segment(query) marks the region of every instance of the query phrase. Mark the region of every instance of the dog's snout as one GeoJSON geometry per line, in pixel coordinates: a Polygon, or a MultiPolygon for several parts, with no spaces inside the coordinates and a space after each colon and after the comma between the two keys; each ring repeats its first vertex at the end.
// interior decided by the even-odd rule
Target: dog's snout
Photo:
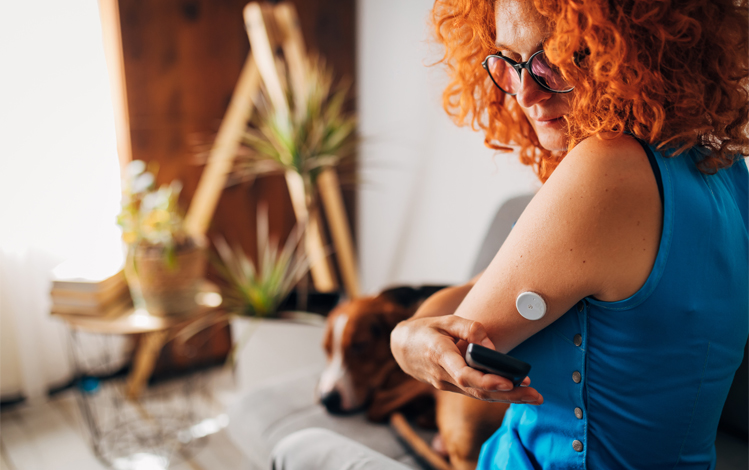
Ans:
{"type": "Polygon", "coordinates": [[[336,389],[330,392],[325,394],[321,397],[321,403],[326,407],[327,411],[333,414],[338,414],[343,412],[341,405],[341,395],[336,389]]]}

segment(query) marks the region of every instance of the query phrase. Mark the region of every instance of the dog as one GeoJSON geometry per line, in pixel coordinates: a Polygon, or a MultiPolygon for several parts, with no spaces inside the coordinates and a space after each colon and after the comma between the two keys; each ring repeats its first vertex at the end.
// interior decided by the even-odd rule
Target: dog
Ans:
{"type": "Polygon", "coordinates": [[[321,402],[331,414],[348,414],[366,409],[367,417],[372,422],[383,422],[389,419],[399,433],[417,454],[435,468],[452,468],[458,470],[475,470],[481,445],[498,429],[509,404],[483,402],[460,394],[436,390],[431,385],[418,381],[401,370],[390,351],[390,333],[398,323],[411,317],[424,300],[445,286],[424,286],[419,288],[401,287],[386,290],[376,296],[360,298],[340,304],[328,316],[323,344],[327,357],[327,365],[320,379],[317,392],[321,402]],[[414,440],[416,435],[399,412],[406,411],[421,426],[436,424],[438,434],[431,446],[432,454],[428,456],[429,446],[414,440]],[[449,459],[449,466],[436,456],[449,459]]]}

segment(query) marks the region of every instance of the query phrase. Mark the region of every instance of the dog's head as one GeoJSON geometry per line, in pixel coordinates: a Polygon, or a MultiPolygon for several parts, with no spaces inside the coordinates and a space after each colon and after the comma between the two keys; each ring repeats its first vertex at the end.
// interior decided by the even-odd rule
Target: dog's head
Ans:
{"type": "Polygon", "coordinates": [[[365,297],[346,302],[335,308],[328,317],[323,345],[327,356],[327,365],[321,377],[318,387],[319,398],[329,412],[338,414],[356,411],[365,406],[372,395],[396,371],[400,371],[390,350],[390,333],[398,323],[412,316],[416,309],[424,299],[441,288],[441,286],[427,286],[418,289],[402,287],[387,290],[375,297],[365,297]]]}

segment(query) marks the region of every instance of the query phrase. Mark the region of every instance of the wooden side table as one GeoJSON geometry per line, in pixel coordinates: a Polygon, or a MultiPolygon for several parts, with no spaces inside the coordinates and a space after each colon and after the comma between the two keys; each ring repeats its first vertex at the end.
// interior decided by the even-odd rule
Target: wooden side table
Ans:
{"type": "Polygon", "coordinates": [[[137,398],[150,377],[161,350],[166,343],[183,334],[189,334],[189,330],[196,332],[219,321],[224,314],[220,308],[222,299],[217,286],[205,282],[196,298],[197,305],[193,313],[178,317],[166,317],[150,315],[146,310],[132,308],[112,317],[102,317],[82,315],[53,314],[67,323],[69,328],[90,333],[119,335],[144,334],[138,346],[127,381],[127,396],[131,399],[137,398]]]}
{"type": "MultiPolygon", "coordinates": [[[[67,323],[71,334],[71,355],[79,385],[78,399],[84,423],[89,432],[94,453],[109,466],[133,468],[138,459],[151,459],[156,468],[165,468],[177,452],[181,453],[201,440],[188,435],[197,418],[211,400],[201,400],[200,380],[192,376],[159,384],[153,388],[145,389],[163,346],[171,340],[181,337],[186,340],[193,334],[224,319],[225,315],[220,306],[222,299],[216,286],[206,283],[196,297],[197,305],[191,314],[180,317],[162,317],[151,315],[145,310],[132,308],[114,316],[97,317],[84,315],[54,315],[67,323]],[[82,344],[97,344],[96,338],[108,345],[115,343],[114,338],[134,334],[143,334],[135,353],[129,374],[125,380],[116,379],[101,381],[91,375],[85,364],[89,360],[80,348],[82,344]],[[81,333],[89,336],[86,341],[80,342],[81,333]]],[[[108,347],[94,356],[110,372],[114,371],[107,365],[112,356],[108,347]]]]}

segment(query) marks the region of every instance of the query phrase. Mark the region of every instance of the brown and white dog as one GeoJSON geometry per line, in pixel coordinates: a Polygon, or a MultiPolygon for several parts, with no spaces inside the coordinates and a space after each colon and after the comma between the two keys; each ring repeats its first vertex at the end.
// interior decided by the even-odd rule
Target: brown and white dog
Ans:
{"type": "MultiPolygon", "coordinates": [[[[436,390],[431,385],[420,382],[403,372],[397,364],[390,350],[390,333],[398,323],[411,317],[423,301],[444,286],[425,286],[420,288],[402,287],[387,290],[376,296],[359,298],[339,305],[329,314],[324,339],[324,346],[327,356],[327,365],[318,384],[318,394],[321,402],[332,414],[344,414],[366,409],[368,419],[375,422],[386,421],[396,412],[410,406],[417,413],[417,423],[429,422],[432,410],[439,434],[432,444],[433,450],[449,459],[449,467],[433,463],[434,456],[420,455],[437,468],[475,469],[481,445],[500,425],[508,404],[489,403],[458,394],[436,390]],[[424,399],[434,407],[424,410],[424,399]]],[[[419,445],[402,435],[419,454],[419,445]]]]}

